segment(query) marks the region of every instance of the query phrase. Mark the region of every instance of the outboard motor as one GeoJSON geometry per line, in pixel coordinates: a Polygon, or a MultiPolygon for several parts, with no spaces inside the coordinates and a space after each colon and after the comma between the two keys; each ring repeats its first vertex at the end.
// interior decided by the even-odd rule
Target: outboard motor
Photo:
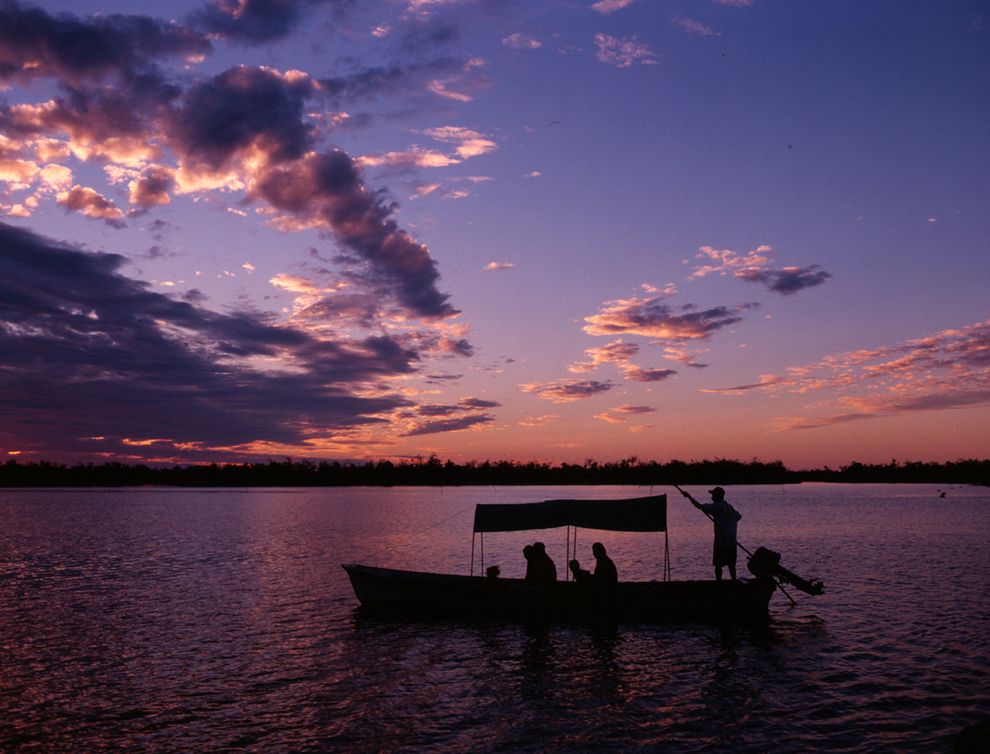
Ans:
{"type": "Polygon", "coordinates": [[[773,578],[791,585],[810,595],[819,595],[824,593],[824,586],[822,581],[804,579],[780,565],[781,554],[760,546],[749,559],[747,565],[750,572],[758,578],[773,578]]]}

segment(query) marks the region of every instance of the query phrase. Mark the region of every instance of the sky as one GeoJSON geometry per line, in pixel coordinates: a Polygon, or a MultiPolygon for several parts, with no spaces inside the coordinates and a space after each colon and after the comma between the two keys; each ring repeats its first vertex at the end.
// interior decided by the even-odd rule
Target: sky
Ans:
{"type": "Polygon", "coordinates": [[[780,460],[791,467],[990,457],[990,5],[983,1],[739,0],[117,0],[0,1],[0,459],[180,463],[297,459],[354,461],[438,457],[455,461],[780,460]]]}

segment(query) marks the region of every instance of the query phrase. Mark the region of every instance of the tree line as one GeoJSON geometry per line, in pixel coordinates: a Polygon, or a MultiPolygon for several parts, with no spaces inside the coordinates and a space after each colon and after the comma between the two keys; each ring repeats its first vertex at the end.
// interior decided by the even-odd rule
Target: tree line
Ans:
{"type": "Polygon", "coordinates": [[[942,463],[893,460],[886,464],[851,463],[836,469],[788,470],[781,461],[764,462],[759,460],[643,461],[635,457],[613,462],[598,462],[590,459],[581,464],[507,461],[471,461],[461,464],[435,457],[397,462],[386,460],[351,463],[286,459],[277,461],[219,464],[156,466],[115,462],[66,465],[44,461],[23,463],[13,459],[0,466],[0,487],[133,486],[153,485],[187,487],[322,486],[429,486],[592,485],[704,485],[787,484],[805,482],[975,484],[990,485],[990,460],[960,460],[942,463]]]}

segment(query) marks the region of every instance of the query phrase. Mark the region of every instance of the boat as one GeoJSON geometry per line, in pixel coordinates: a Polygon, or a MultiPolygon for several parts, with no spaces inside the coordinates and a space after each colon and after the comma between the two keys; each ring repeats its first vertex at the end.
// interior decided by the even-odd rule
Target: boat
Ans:
{"type": "MultiPolygon", "coordinates": [[[[666,533],[666,494],[619,500],[555,500],[518,504],[477,504],[473,529],[471,571],[469,575],[412,571],[358,564],[343,564],[363,612],[410,619],[450,618],[464,620],[568,620],[601,619],[634,623],[721,622],[759,623],[769,621],[769,603],[786,570],[779,567],[779,555],[762,547],[748,560],[753,577],[736,580],[671,580],[666,533]],[[568,527],[568,551],[571,527],[623,532],[664,532],[663,580],[623,581],[607,587],[587,581],[561,581],[542,585],[518,578],[504,578],[493,572],[474,576],[474,559],[476,536],[481,535],[481,569],[484,573],[484,533],[547,529],[568,527]]],[[[819,594],[820,582],[810,582],[819,594]]]]}

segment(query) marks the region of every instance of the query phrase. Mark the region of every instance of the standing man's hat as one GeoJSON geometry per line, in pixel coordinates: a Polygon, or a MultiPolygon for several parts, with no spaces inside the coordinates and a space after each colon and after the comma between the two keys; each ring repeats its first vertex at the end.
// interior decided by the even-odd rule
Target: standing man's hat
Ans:
{"type": "Polygon", "coordinates": [[[721,487],[719,486],[709,490],[709,494],[713,495],[717,493],[722,495],[723,497],[725,494],[725,490],[721,487]]]}

